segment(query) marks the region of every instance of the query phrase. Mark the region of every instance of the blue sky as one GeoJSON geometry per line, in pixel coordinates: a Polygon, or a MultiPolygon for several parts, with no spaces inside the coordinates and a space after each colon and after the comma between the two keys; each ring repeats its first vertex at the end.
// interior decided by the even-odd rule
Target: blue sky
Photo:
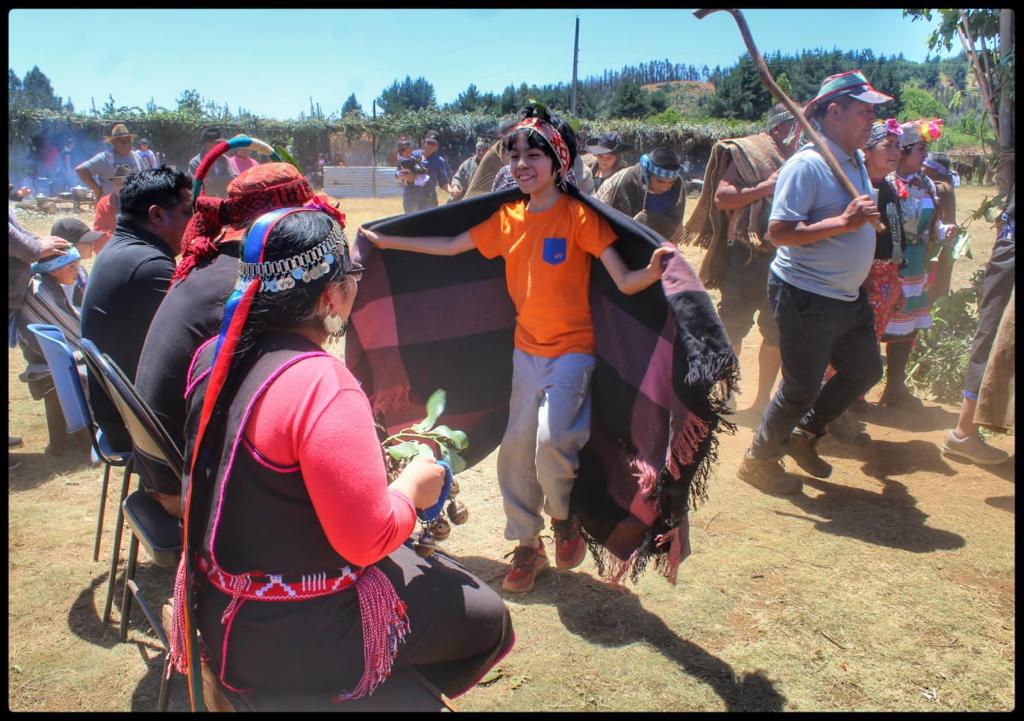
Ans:
{"type": "MultiPolygon", "coordinates": [[[[699,66],[732,65],[745,50],[736,25],[728,15],[716,14],[699,21],[687,10],[646,9],[518,10],[451,9],[345,10],[83,10],[9,10],[9,65],[21,78],[35,64],[51,79],[56,94],[71,98],[77,110],[89,110],[92,97],[100,108],[111,93],[117,104],[144,107],[151,97],[159,105],[173,109],[182,90],[194,88],[205,98],[270,117],[289,118],[309,109],[309,96],[327,113],[337,110],[353,91],[368,114],[373,99],[394,80],[422,75],[433,84],[439,104],[451,101],[472,82],[482,91],[500,92],[509,83],[545,84],[571,80],[574,18],[580,16],[580,78],[655,59],[699,66]]],[[[936,23],[912,22],[897,10],[758,10],[744,11],[760,52],[795,52],[805,48],[873,49],[878,54],[904,53],[906,59],[922,61],[927,53],[926,38],[936,23]]]]}

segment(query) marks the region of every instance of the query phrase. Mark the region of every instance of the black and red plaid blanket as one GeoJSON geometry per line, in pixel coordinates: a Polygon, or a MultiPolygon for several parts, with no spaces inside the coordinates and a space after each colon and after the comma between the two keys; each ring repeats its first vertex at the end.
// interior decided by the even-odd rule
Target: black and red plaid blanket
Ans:
{"type": "MultiPolygon", "coordinates": [[[[651,559],[674,584],[679,563],[689,554],[688,508],[706,497],[706,483],[717,448],[717,432],[735,427],[722,417],[724,396],[736,385],[737,361],[710,298],[689,264],[678,252],[670,260],[661,282],[633,296],[622,295],[600,262],[591,263],[590,302],[595,331],[597,363],[592,379],[592,437],[582,451],[571,503],[602,576],[617,581],[628,573],[635,582],[651,559]]],[[[373,248],[363,236],[357,234],[352,257],[366,267],[352,314],[346,344],[346,364],[359,380],[382,424],[391,432],[421,419],[426,398],[439,387],[447,390],[446,425],[466,431],[471,443],[464,456],[470,466],[492,452],[499,444],[507,422],[511,385],[515,311],[507,291],[503,259],[488,260],[475,251],[447,257],[373,248]]],[[[413,214],[374,221],[366,226],[391,235],[454,236],[488,218],[504,203],[524,197],[516,188],[413,214]]],[[[615,247],[630,268],[643,267],[662,240],[654,231],[572,188],[572,195],[605,218],[618,236],[615,247]]]]}

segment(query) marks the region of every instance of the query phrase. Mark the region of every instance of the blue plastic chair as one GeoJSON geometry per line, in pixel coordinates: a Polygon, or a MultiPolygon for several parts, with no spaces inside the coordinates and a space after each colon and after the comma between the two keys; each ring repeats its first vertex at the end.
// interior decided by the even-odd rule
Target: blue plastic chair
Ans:
{"type": "Polygon", "coordinates": [[[60,328],[52,325],[29,324],[28,329],[34,334],[47,361],[62,410],[69,434],[85,428],[89,428],[94,458],[104,462],[104,474],[100,497],[97,525],[94,546],[93,561],[98,560],[111,467],[125,467],[123,484],[126,488],[132,469],[132,450],[121,450],[112,448],[94,420],[78,370],[72,349],[60,328]]]}

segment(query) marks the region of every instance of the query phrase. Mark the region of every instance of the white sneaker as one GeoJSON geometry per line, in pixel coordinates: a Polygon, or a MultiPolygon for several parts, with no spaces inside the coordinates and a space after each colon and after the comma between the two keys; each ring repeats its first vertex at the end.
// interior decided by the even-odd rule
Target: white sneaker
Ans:
{"type": "Polygon", "coordinates": [[[942,450],[943,455],[954,459],[967,461],[982,465],[992,465],[999,464],[1007,460],[1010,456],[1004,451],[991,447],[977,434],[964,438],[959,438],[952,430],[947,433],[942,450]]]}

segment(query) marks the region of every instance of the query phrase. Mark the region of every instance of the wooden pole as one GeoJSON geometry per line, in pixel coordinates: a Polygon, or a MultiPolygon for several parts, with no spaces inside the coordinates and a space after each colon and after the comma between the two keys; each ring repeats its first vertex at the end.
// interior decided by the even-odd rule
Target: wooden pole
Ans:
{"type": "Polygon", "coordinates": [[[762,56],[755,45],[742,12],[735,9],[698,9],[693,13],[699,20],[712,13],[724,10],[732,15],[738,26],[746,46],[762,81],[774,97],[787,107],[821,154],[833,174],[842,187],[855,199],[861,194],[842,170],[838,162],[828,147],[827,143],[811,125],[803,115],[803,109],[782,91],[772,77],[762,56]]]}
{"type": "MultiPolygon", "coordinates": [[[[371,182],[372,194],[375,199],[377,197],[376,182],[376,159],[377,143],[375,131],[371,134],[371,149],[372,169],[371,182]]],[[[376,102],[374,99],[372,106],[372,114],[373,120],[376,120],[376,102]]]]}
{"type": "Polygon", "coordinates": [[[572,81],[571,102],[570,113],[575,117],[577,110],[577,74],[578,60],[579,38],[579,18],[577,15],[575,23],[575,35],[573,61],[572,81]]]}

